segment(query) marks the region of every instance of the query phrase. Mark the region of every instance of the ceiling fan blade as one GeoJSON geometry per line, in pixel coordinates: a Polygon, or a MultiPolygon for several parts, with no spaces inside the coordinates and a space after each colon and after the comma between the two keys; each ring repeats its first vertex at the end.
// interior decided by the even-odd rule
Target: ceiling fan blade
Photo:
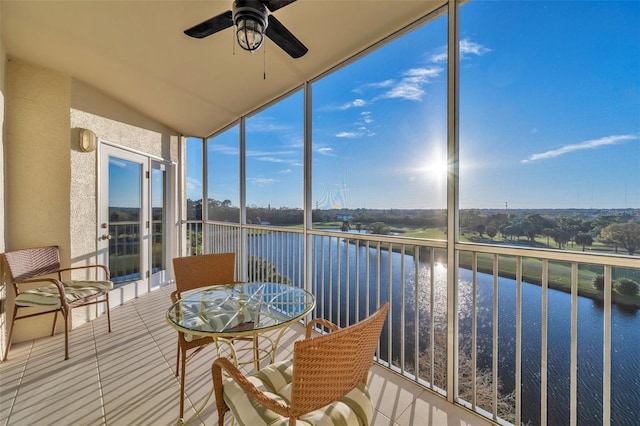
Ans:
{"type": "Polygon", "coordinates": [[[185,34],[191,37],[201,39],[232,26],[233,25],[232,16],[232,12],[230,10],[211,18],[184,31],[185,34]]]}
{"type": "Polygon", "coordinates": [[[273,12],[292,3],[296,1],[297,0],[264,0],[263,3],[267,8],[270,12],[273,12]]]}
{"type": "Polygon", "coordinates": [[[272,15],[269,15],[268,20],[268,24],[265,34],[293,58],[298,58],[306,54],[308,50],[305,46],[272,15]]]}

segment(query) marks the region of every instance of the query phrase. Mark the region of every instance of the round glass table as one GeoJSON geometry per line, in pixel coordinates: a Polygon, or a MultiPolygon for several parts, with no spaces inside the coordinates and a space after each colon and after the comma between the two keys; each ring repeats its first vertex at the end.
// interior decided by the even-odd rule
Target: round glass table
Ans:
{"type": "MultiPolygon", "coordinates": [[[[208,287],[189,293],[169,308],[166,315],[167,322],[178,331],[184,333],[187,340],[200,337],[211,337],[221,357],[221,345],[228,347],[232,359],[235,364],[254,364],[255,369],[259,370],[261,360],[270,357],[273,363],[279,342],[287,326],[304,317],[315,307],[315,299],[312,294],[301,288],[291,285],[266,282],[240,283],[208,287]],[[253,336],[255,346],[247,349],[253,354],[249,361],[239,362],[237,351],[232,339],[245,336],[253,336]],[[276,338],[272,337],[273,333],[267,332],[276,330],[276,338]],[[257,339],[261,339],[261,344],[257,345],[257,339]]],[[[213,386],[202,405],[191,418],[184,422],[181,418],[177,424],[185,424],[193,420],[206,405],[213,393],[213,386]]]]}
{"type": "Polygon", "coordinates": [[[225,285],[217,285],[199,290],[189,294],[174,304],[168,309],[166,317],[170,325],[183,333],[196,337],[229,338],[250,335],[284,327],[308,314],[315,307],[315,299],[312,294],[301,288],[286,284],[258,282],[260,283],[240,283],[225,285]]]}

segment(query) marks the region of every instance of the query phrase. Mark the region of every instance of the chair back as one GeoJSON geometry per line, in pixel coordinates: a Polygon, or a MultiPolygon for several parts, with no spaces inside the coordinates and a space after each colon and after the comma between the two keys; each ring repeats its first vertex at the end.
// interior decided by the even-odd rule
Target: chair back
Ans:
{"type": "Polygon", "coordinates": [[[317,337],[295,342],[294,349],[291,406],[292,415],[296,417],[300,415],[323,407],[337,400],[357,386],[360,381],[366,383],[390,303],[385,302],[369,317],[351,326],[317,337]]]}
{"type": "Polygon", "coordinates": [[[2,254],[7,266],[8,271],[11,276],[12,283],[18,282],[43,275],[55,273],[60,269],[60,259],[58,246],[49,246],[45,247],[30,248],[6,252],[2,254]]]}
{"type": "Polygon", "coordinates": [[[229,284],[235,282],[235,253],[218,253],[214,254],[209,254],[174,258],[173,262],[176,285],[177,294],[194,289],[220,284],[229,284]]]}

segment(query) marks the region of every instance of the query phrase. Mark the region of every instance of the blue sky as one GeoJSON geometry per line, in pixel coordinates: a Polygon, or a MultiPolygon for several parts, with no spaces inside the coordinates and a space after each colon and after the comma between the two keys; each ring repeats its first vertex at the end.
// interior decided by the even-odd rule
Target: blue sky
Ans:
{"type": "Polygon", "coordinates": [[[140,208],[142,204],[140,178],[142,171],[142,166],[135,162],[109,156],[109,206],[112,207],[140,208]]]}
{"type": "MultiPolygon", "coordinates": [[[[640,2],[534,1],[474,1],[461,7],[460,132],[460,204],[462,208],[510,208],[640,208],[640,2]]],[[[442,17],[378,50],[367,57],[313,84],[313,203],[320,208],[444,208],[446,204],[445,168],[447,92],[446,17],[442,17]]],[[[303,207],[302,98],[301,92],[247,120],[247,201],[248,205],[303,207]]],[[[214,139],[209,147],[216,170],[210,184],[210,197],[238,203],[237,128],[214,139]]],[[[199,199],[195,190],[202,183],[197,176],[188,176],[188,197],[199,199]]]]}

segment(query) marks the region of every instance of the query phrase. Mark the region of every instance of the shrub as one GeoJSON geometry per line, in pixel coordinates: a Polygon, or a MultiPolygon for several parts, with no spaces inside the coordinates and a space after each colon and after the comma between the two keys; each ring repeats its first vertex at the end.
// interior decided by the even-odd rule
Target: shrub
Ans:
{"type": "Polygon", "coordinates": [[[383,222],[375,222],[371,224],[370,224],[368,228],[368,233],[370,234],[389,235],[391,230],[391,228],[383,222]]]}
{"type": "Polygon", "coordinates": [[[617,291],[621,294],[628,295],[632,296],[637,294],[639,289],[639,284],[634,281],[626,278],[622,278],[617,281],[616,286],[617,291]]]}
{"type": "Polygon", "coordinates": [[[600,275],[597,275],[593,278],[591,283],[594,288],[599,291],[604,291],[604,284],[605,286],[604,276],[599,274],[600,275]]]}

